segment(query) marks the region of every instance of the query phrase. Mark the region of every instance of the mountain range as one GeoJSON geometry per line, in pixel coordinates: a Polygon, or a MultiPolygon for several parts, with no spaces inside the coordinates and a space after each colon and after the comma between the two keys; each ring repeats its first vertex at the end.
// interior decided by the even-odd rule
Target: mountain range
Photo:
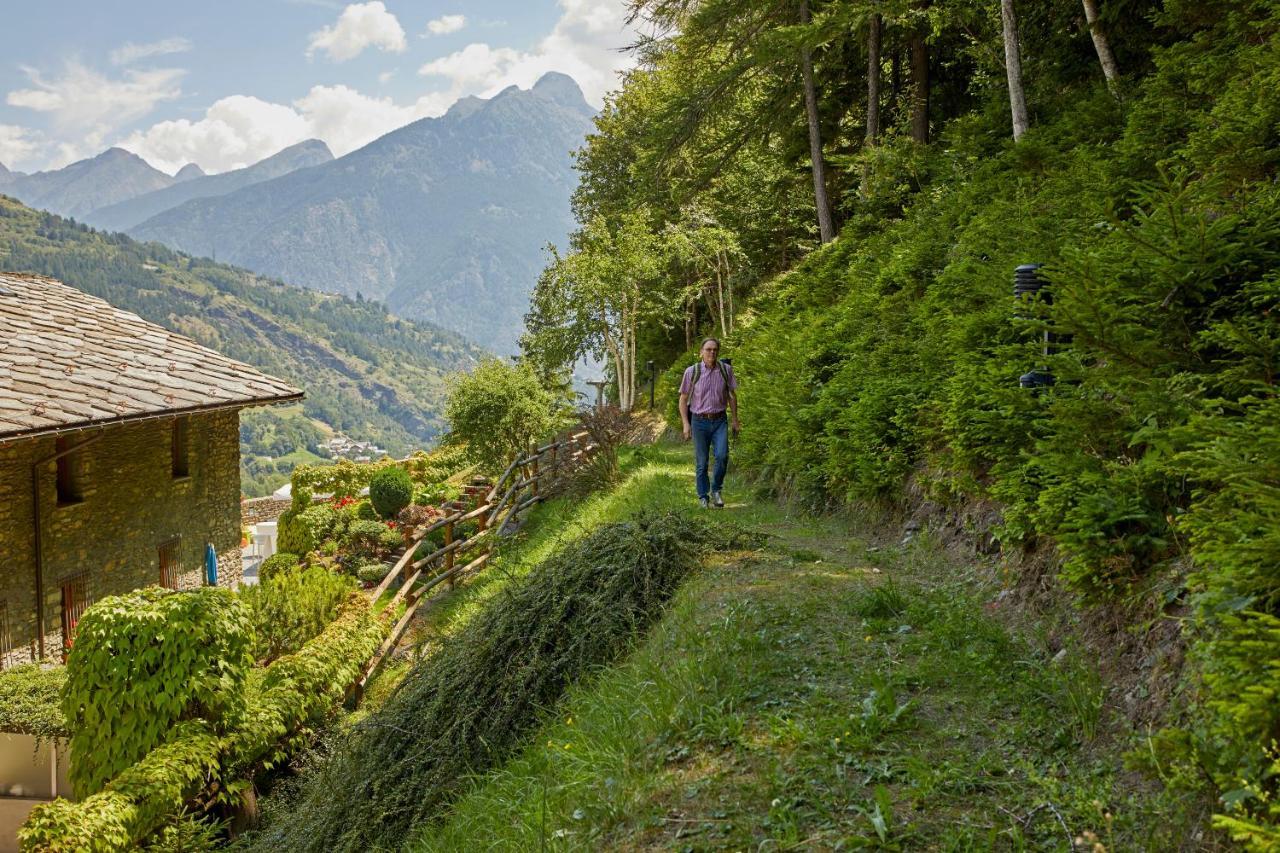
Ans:
{"type": "Polygon", "coordinates": [[[28,205],[69,217],[81,218],[95,210],[147,193],[180,184],[204,175],[199,168],[185,168],[176,175],[170,176],[154,168],[139,156],[120,148],[111,148],[95,157],[73,163],[61,169],[26,174],[3,169],[0,173],[0,192],[18,198],[28,205]]]}
{"type": "Polygon", "coordinates": [[[593,112],[576,83],[566,75],[550,72],[527,91],[512,86],[489,99],[462,98],[442,117],[418,120],[335,160],[321,142],[304,142],[248,168],[209,177],[187,168],[171,178],[119,148],[58,171],[28,175],[0,172],[0,190],[34,206],[195,255],[219,259],[312,289],[379,300],[400,316],[425,320],[461,333],[487,349],[514,353],[533,284],[545,264],[545,246],[563,242],[574,226],[569,201],[576,182],[572,154],[592,128],[593,112]]]}
{"type": "Polygon", "coordinates": [[[335,159],[326,144],[318,140],[306,140],[283,150],[251,166],[215,175],[204,175],[195,164],[189,164],[175,175],[175,184],[139,195],[109,206],[98,208],[83,216],[82,221],[97,228],[112,231],[126,231],[157,215],[194,199],[225,195],[251,185],[276,178],[294,171],[328,162],[335,159]],[[197,174],[186,180],[179,180],[187,170],[196,170],[197,174]]]}

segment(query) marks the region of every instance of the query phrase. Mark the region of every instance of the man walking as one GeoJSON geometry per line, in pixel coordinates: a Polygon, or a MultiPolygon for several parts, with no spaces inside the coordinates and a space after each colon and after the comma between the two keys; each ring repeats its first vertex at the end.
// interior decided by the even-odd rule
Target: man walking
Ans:
{"type": "Polygon", "coordinates": [[[740,432],[737,407],[736,382],[731,365],[718,359],[720,344],[716,338],[708,338],[702,343],[700,361],[685,370],[680,388],[679,405],[685,440],[694,439],[697,493],[702,509],[712,505],[718,508],[725,507],[721,492],[727,468],[729,447],[728,431],[731,427],[735,436],[740,432]],[[708,474],[709,450],[714,452],[715,466],[709,481],[708,474]]]}

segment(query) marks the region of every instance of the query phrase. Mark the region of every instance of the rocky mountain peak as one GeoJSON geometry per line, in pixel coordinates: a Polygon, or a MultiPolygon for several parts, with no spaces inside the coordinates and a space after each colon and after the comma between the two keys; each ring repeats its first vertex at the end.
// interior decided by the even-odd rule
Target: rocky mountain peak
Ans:
{"type": "Polygon", "coordinates": [[[175,183],[183,182],[197,178],[202,177],[206,174],[202,168],[196,163],[188,163],[181,168],[174,176],[175,183]]]}
{"type": "Polygon", "coordinates": [[[573,109],[590,109],[582,90],[573,78],[560,72],[547,72],[534,85],[531,90],[535,95],[573,109]]]}

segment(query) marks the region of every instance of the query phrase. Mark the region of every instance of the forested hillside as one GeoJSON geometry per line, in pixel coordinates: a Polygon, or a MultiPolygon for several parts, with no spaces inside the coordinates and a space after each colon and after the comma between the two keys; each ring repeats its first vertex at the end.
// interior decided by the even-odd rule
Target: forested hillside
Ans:
{"type": "Polygon", "coordinates": [[[317,438],[317,431],[340,430],[355,439],[372,440],[397,455],[430,443],[441,432],[445,374],[474,365],[481,351],[456,334],[393,317],[381,303],[313,293],[233,267],[177,253],[157,244],[141,244],[121,234],[105,234],[0,197],[0,269],[49,275],[295,384],[307,393],[301,409],[246,413],[243,484],[248,492],[270,490],[284,482],[292,461],[280,465],[273,461],[288,444],[308,462],[305,443],[317,438]]]}
{"type": "Polygon", "coordinates": [[[1280,846],[1280,687],[1280,399],[1276,395],[1280,285],[1280,9],[1271,2],[1116,0],[1005,2],[633,0],[631,9],[655,36],[639,47],[642,63],[607,105],[578,163],[582,180],[574,202],[580,226],[570,253],[553,259],[536,290],[523,346],[549,372],[586,350],[607,356],[624,406],[637,386],[636,366],[651,358],[672,367],[659,388],[666,402],[700,335],[721,334],[740,380],[743,433],[734,458],[776,489],[827,507],[854,502],[916,508],[925,500],[954,514],[977,504],[1000,509],[995,534],[1015,586],[1026,553],[1052,553],[1059,582],[1094,619],[1114,620],[1119,636],[1156,649],[1122,710],[1145,729],[1133,759],[1174,791],[1211,784],[1216,826],[1259,851],[1280,846]],[[1014,270],[1043,263],[1023,284],[1045,289],[1014,300],[1014,270]]]}

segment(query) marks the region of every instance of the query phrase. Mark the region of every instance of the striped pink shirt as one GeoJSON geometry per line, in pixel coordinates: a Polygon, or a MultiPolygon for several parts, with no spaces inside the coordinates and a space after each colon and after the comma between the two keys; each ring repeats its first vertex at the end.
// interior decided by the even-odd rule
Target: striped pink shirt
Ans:
{"type": "Polygon", "coordinates": [[[689,410],[691,414],[703,415],[723,413],[727,409],[730,391],[736,390],[737,385],[732,366],[726,363],[721,363],[708,369],[704,364],[696,387],[693,386],[693,376],[696,365],[691,365],[684,373],[679,393],[689,395],[689,410]],[[728,388],[718,366],[723,364],[728,380],[728,388]]]}

